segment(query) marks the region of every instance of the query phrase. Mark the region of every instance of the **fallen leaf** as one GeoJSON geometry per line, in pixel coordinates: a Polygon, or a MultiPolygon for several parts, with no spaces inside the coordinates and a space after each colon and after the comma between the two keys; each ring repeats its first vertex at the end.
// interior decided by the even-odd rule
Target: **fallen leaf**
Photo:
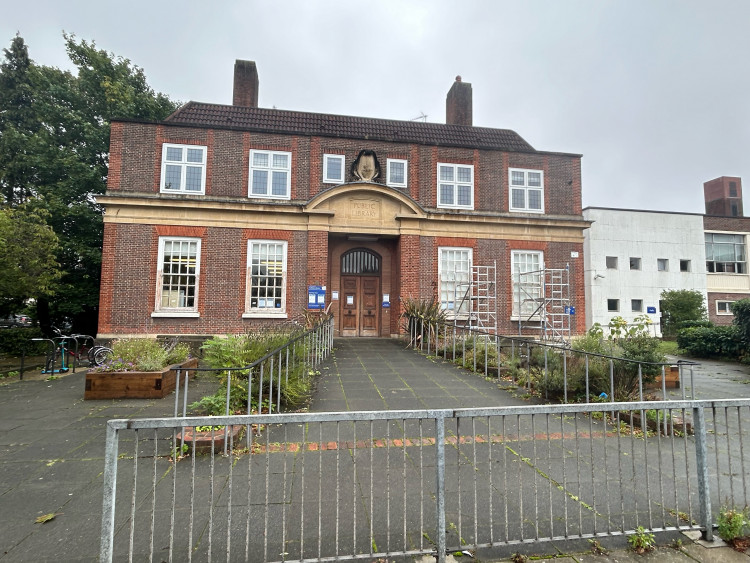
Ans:
{"type": "Polygon", "coordinates": [[[62,513],[49,513],[44,515],[40,516],[35,519],[35,523],[45,523],[53,519],[62,513]]]}

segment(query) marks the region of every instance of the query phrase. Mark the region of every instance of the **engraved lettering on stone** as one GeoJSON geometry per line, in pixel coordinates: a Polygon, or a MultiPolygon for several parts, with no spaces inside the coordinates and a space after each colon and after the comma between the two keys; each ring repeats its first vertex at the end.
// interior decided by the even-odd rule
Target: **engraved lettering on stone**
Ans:
{"type": "Polygon", "coordinates": [[[351,200],[350,205],[351,217],[361,219],[378,219],[380,216],[380,202],[371,200],[351,200]]]}

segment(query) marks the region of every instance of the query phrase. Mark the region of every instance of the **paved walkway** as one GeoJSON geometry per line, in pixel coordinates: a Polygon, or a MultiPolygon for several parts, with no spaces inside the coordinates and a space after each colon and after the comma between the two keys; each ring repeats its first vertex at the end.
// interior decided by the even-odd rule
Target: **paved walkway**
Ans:
{"type": "MultiPolygon", "coordinates": [[[[83,401],[84,373],[78,372],[53,381],[31,380],[4,382],[0,387],[0,561],[96,561],[99,546],[104,438],[106,421],[110,419],[170,416],[173,410],[173,396],[158,400],[83,401]],[[48,523],[34,523],[42,515],[55,515],[48,523]]],[[[405,349],[402,342],[390,340],[342,340],[337,340],[334,358],[321,366],[322,376],[311,407],[311,411],[420,409],[524,405],[523,401],[499,388],[497,383],[469,373],[450,364],[428,359],[405,349]]],[[[722,547],[709,550],[684,538],[685,552],[669,550],[660,553],[657,560],[690,561],[722,561],[747,560],[746,556],[722,547]]],[[[580,553],[587,550],[586,542],[528,544],[519,550],[529,553],[580,553]]],[[[742,375],[732,371],[732,375],[722,379],[722,392],[736,396],[750,392],[742,375]]],[[[613,561],[628,560],[623,538],[602,542],[620,550],[609,557],[613,561]]],[[[212,383],[205,382],[201,385],[192,385],[191,400],[207,390],[212,383]]],[[[708,398],[700,391],[697,398],[708,398]]]]}

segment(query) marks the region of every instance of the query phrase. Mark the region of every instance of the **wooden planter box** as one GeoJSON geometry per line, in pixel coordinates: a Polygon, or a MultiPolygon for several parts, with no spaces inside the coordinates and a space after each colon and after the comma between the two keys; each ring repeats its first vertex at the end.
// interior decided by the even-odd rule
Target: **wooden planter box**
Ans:
{"type": "Polygon", "coordinates": [[[174,391],[176,386],[177,368],[188,369],[196,368],[198,364],[198,358],[192,358],[181,364],[171,366],[161,371],[153,372],[130,372],[86,373],[84,399],[112,399],[139,398],[143,399],[162,398],[174,391]]]}
{"type": "MultiPolygon", "coordinates": [[[[665,366],[665,388],[679,388],[680,384],[679,377],[679,366],[665,366]]],[[[653,382],[646,385],[647,388],[659,390],[662,388],[661,375],[658,375],[653,382]]]]}

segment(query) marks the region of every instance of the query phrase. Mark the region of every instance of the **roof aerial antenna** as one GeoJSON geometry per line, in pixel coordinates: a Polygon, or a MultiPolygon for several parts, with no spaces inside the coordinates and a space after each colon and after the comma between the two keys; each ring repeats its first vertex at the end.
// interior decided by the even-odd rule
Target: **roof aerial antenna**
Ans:
{"type": "Polygon", "coordinates": [[[415,121],[422,120],[420,121],[426,122],[428,116],[421,111],[420,110],[420,115],[417,117],[410,119],[410,121],[415,121]]]}

